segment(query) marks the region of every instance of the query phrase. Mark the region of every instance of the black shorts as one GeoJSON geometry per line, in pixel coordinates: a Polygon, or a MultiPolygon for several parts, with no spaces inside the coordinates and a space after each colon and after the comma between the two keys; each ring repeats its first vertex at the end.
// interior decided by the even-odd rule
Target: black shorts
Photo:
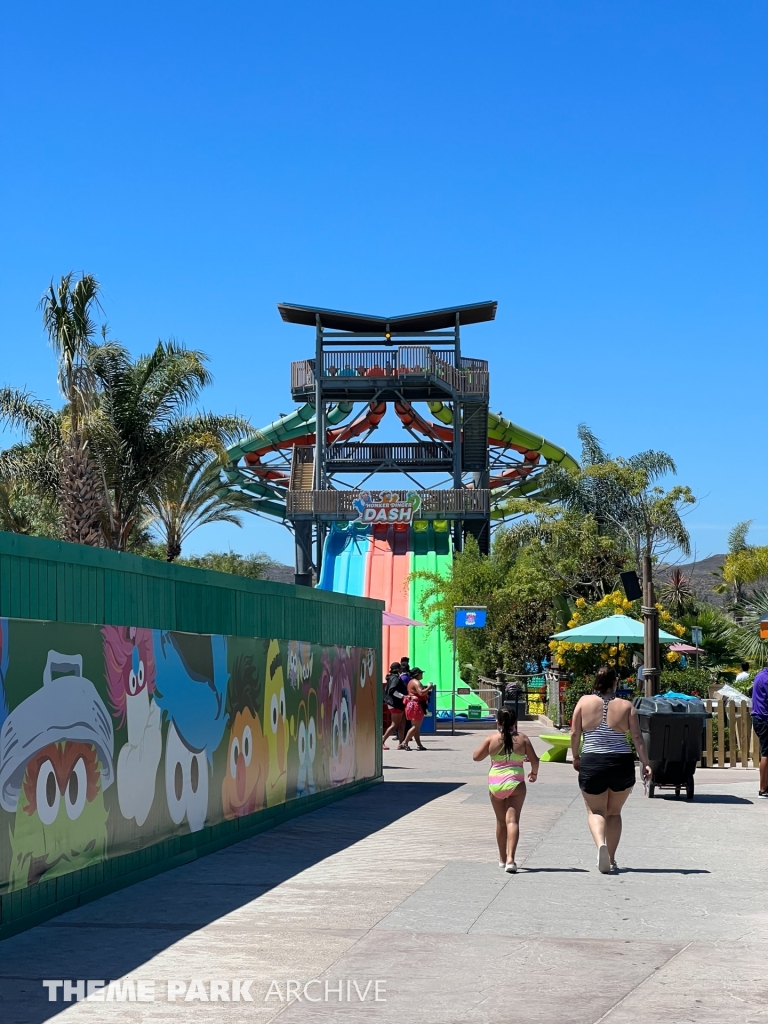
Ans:
{"type": "Polygon", "coordinates": [[[752,723],[754,730],[758,737],[760,745],[760,754],[761,758],[768,757],[768,719],[760,717],[752,716],[752,723]]]}
{"type": "Polygon", "coordinates": [[[581,756],[579,774],[579,785],[581,790],[591,795],[599,795],[609,790],[618,792],[633,788],[635,781],[635,762],[633,753],[588,753],[581,756]]]}

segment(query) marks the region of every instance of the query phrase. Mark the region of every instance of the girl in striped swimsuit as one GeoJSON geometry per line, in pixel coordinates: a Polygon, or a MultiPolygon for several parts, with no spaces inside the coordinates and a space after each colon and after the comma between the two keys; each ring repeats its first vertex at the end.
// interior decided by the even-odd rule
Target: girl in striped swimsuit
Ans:
{"type": "Polygon", "coordinates": [[[516,711],[503,706],[497,713],[497,731],[483,741],[473,754],[474,761],[481,761],[490,755],[491,763],[488,780],[491,803],[496,817],[496,836],[499,853],[499,866],[512,874],[516,873],[515,853],[519,837],[519,819],[526,793],[524,762],[527,756],[531,765],[527,781],[534,782],[537,776],[539,760],[528,737],[518,733],[516,711]]]}

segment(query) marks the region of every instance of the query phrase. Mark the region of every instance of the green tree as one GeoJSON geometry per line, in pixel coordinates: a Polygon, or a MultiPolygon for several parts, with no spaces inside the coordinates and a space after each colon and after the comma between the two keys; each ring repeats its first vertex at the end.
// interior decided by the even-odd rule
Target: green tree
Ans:
{"type": "Polygon", "coordinates": [[[242,527],[241,513],[253,511],[253,503],[246,495],[223,488],[220,480],[221,460],[192,454],[186,465],[176,464],[156,480],[149,489],[146,510],[154,529],[161,537],[165,547],[166,559],[170,563],[181,555],[183,543],[190,534],[202,526],[216,522],[226,522],[242,527]]]}
{"type": "Polygon", "coordinates": [[[58,383],[66,404],[61,421],[61,434],[59,450],[59,484],[61,515],[65,540],[99,547],[103,541],[101,522],[104,509],[104,497],[98,475],[91,456],[85,422],[95,400],[95,386],[89,360],[98,328],[95,313],[101,309],[99,298],[100,285],[92,274],[83,274],[77,279],[73,271],[62,277],[56,287],[52,282],[40,301],[44,326],[58,361],[58,383]]]}
{"type": "Polygon", "coordinates": [[[106,507],[105,531],[110,548],[125,551],[133,531],[141,526],[153,495],[162,480],[170,480],[179,468],[223,455],[226,447],[245,434],[251,428],[246,419],[235,415],[221,415],[189,410],[212,378],[206,366],[207,356],[170,341],[159,342],[153,352],[134,361],[122,346],[112,343],[92,350],[89,365],[99,388],[98,401],[88,417],[87,427],[94,459],[101,476],[106,507]]]}

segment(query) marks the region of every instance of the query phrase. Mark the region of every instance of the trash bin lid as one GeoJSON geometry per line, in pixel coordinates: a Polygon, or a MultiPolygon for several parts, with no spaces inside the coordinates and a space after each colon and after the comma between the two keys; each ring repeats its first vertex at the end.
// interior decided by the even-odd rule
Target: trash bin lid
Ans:
{"type": "Polygon", "coordinates": [[[710,717],[702,701],[697,698],[679,698],[657,696],[653,697],[638,697],[634,702],[634,706],[639,715],[664,714],[691,715],[699,717],[710,717]]]}

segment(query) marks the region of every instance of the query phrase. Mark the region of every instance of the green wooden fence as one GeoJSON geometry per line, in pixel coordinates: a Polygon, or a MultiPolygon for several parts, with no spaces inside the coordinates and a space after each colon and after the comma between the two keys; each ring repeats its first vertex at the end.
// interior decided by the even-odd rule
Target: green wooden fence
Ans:
{"type": "MultiPolygon", "coordinates": [[[[306,641],[317,644],[372,648],[376,651],[376,665],[381,667],[381,602],[172,565],[131,555],[0,532],[0,617],[135,627],[196,633],[306,641]]],[[[297,799],[234,820],[218,822],[187,835],[176,836],[99,864],[15,891],[0,893],[0,939],[130,883],[216,850],[381,780],[381,743],[376,740],[375,777],[297,799]]],[[[376,737],[381,735],[380,689],[376,701],[376,737]]]]}

